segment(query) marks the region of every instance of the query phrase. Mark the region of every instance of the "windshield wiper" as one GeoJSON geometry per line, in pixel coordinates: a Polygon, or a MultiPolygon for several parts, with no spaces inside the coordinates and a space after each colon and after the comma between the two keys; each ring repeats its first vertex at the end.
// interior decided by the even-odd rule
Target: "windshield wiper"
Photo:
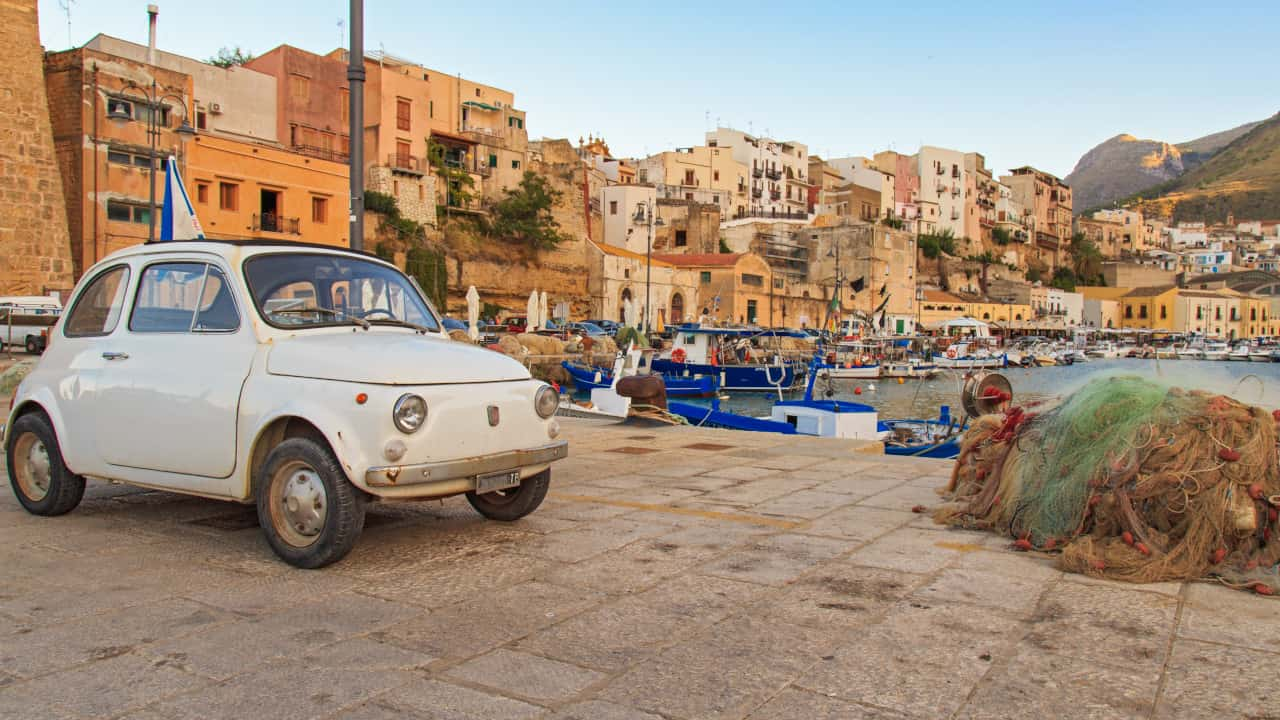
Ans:
{"type": "Polygon", "coordinates": [[[426,334],[434,331],[424,326],[414,323],[397,319],[378,319],[365,321],[373,325],[403,327],[412,329],[421,334],[426,334]]]}
{"type": "Polygon", "coordinates": [[[370,322],[362,318],[351,316],[347,316],[343,313],[339,311],[321,307],[301,307],[297,308],[285,308],[272,311],[272,315],[291,314],[320,313],[328,314],[341,322],[352,324],[367,330],[370,328],[370,322]]]}

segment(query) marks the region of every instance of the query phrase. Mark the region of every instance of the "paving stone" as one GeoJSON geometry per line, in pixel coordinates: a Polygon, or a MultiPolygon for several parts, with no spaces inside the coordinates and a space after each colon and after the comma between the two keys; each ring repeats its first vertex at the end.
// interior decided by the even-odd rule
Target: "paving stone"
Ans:
{"type": "Polygon", "coordinates": [[[399,718],[413,718],[419,720],[527,720],[542,716],[544,709],[539,706],[433,679],[416,678],[410,682],[335,716],[344,720],[395,720],[399,718]]]}
{"type": "Polygon", "coordinates": [[[940,504],[942,500],[933,489],[909,484],[902,484],[860,500],[858,504],[862,506],[873,507],[895,510],[910,511],[917,506],[923,506],[931,509],[940,504]]]}
{"type": "Polygon", "coordinates": [[[140,708],[159,699],[210,685],[209,681],[185,671],[179,663],[169,660],[126,653],[118,655],[103,655],[101,659],[88,662],[68,671],[13,684],[0,690],[0,717],[14,718],[108,716],[117,715],[133,708],[140,708]]]}
{"type": "Polygon", "coordinates": [[[924,573],[935,572],[973,549],[949,541],[930,531],[906,528],[893,531],[856,551],[848,558],[848,562],[859,565],[909,572],[924,573]]]}
{"type": "Polygon", "coordinates": [[[822,561],[844,553],[852,547],[847,541],[792,534],[782,534],[756,540],[737,548],[720,559],[701,567],[700,572],[707,574],[765,584],[780,585],[789,582],[822,561]]]}
{"type": "Polygon", "coordinates": [[[769,594],[753,606],[751,613],[766,619],[819,628],[852,628],[874,623],[898,601],[907,596],[927,581],[928,577],[878,569],[852,566],[836,562],[827,562],[782,590],[769,594]]]}
{"type": "Polygon", "coordinates": [[[1154,717],[1160,720],[1190,718],[1222,718],[1229,717],[1259,719],[1275,717],[1280,698],[1275,679],[1276,655],[1242,648],[1217,645],[1188,640],[1180,640],[1175,644],[1167,667],[1165,688],[1157,703],[1154,717]]]}
{"type": "Polygon", "coordinates": [[[814,518],[824,515],[852,503],[847,495],[811,489],[797,491],[753,506],[751,511],[762,515],[802,518],[814,518]]]}
{"type": "Polygon", "coordinates": [[[974,606],[932,605],[905,601],[895,606],[882,622],[858,634],[855,638],[846,638],[833,657],[818,664],[795,684],[822,694],[922,717],[945,717],[956,711],[991,666],[991,659],[1009,647],[1022,630],[1019,623],[1000,612],[974,606]]]}
{"type": "Polygon", "coordinates": [[[616,678],[599,693],[599,698],[669,717],[685,719],[739,718],[765,702],[831,650],[835,642],[830,633],[776,622],[765,623],[751,618],[731,618],[700,635],[684,641],[616,678]]]}
{"type": "Polygon", "coordinates": [[[502,649],[498,649],[448,670],[445,675],[455,679],[497,688],[506,693],[542,701],[562,701],[574,696],[606,677],[602,673],[530,654],[502,649]]]}
{"type": "Polygon", "coordinates": [[[604,598],[603,594],[579,588],[569,588],[538,581],[530,581],[476,597],[377,631],[373,636],[392,644],[442,658],[463,659],[474,656],[555,623],[595,605],[604,598]]]}
{"type": "Polygon", "coordinates": [[[810,522],[800,531],[809,534],[845,538],[866,542],[886,533],[911,521],[915,516],[910,513],[888,510],[855,506],[846,506],[810,522]]]}
{"type": "Polygon", "coordinates": [[[1144,719],[1150,717],[1159,679],[1159,675],[1112,666],[1105,666],[1046,653],[1028,645],[1023,645],[1011,660],[992,670],[957,717],[964,720],[980,720],[1064,717],[1097,719],[1144,719]]]}
{"type": "Polygon", "coordinates": [[[574,562],[616,549],[642,538],[655,536],[667,531],[666,526],[643,524],[617,518],[613,518],[578,529],[569,530],[542,537],[511,549],[517,552],[563,562],[574,562]]]}
{"type": "Polygon", "coordinates": [[[795,688],[789,688],[784,690],[749,716],[749,720],[901,720],[907,716],[889,710],[873,708],[795,688]]]}
{"type": "Polygon", "coordinates": [[[592,700],[587,702],[577,703],[564,708],[551,715],[547,720],[664,720],[660,716],[631,708],[601,701],[592,700]]]}
{"type": "Polygon", "coordinates": [[[395,572],[385,574],[360,584],[360,593],[403,604],[429,609],[435,609],[473,598],[483,596],[537,577],[556,565],[551,561],[511,552],[504,548],[484,547],[458,558],[434,560],[420,563],[408,562],[395,572]]]}
{"type": "Polygon", "coordinates": [[[952,568],[943,570],[936,578],[916,592],[913,597],[924,602],[937,602],[941,600],[952,600],[976,604],[1004,610],[1015,616],[1025,616],[1031,613],[1051,580],[1023,578],[978,570],[952,568]]]}
{"type": "Polygon", "coordinates": [[[1232,645],[1272,652],[1280,652],[1280,604],[1274,600],[1215,584],[1199,583],[1188,586],[1178,631],[1180,637],[1232,645]]]}
{"type": "Polygon", "coordinates": [[[1156,673],[1165,661],[1170,638],[1172,634],[1177,601],[1157,594],[1130,591],[1115,583],[1105,587],[1059,582],[1050,587],[1029,619],[1029,630],[1024,641],[1044,651],[1089,662],[1145,669],[1156,673]]]}

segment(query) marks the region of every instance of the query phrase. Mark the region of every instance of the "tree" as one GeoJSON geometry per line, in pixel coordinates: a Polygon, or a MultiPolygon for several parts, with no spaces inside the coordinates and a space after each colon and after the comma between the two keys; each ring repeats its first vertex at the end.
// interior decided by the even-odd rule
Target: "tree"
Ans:
{"type": "Polygon", "coordinates": [[[550,210],[563,194],[549,185],[545,177],[526,170],[519,184],[515,189],[507,189],[504,197],[492,206],[490,226],[493,235],[512,239],[536,251],[553,249],[569,237],[560,231],[560,226],[550,210]]]}
{"type": "Polygon", "coordinates": [[[428,161],[437,177],[444,183],[446,191],[446,201],[443,206],[437,205],[437,214],[441,225],[447,224],[449,207],[460,208],[468,208],[475,197],[474,188],[475,180],[460,162],[455,162],[447,157],[446,148],[436,140],[427,138],[427,153],[428,161]]]}
{"type": "Polygon", "coordinates": [[[727,243],[726,239],[722,236],[719,240],[719,252],[723,254],[728,254],[732,252],[732,250],[727,243]]]}
{"type": "Polygon", "coordinates": [[[1052,287],[1070,292],[1074,292],[1077,283],[1077,279],[1072,269],[1064,266],[1055,269],[1053,277],[1049,284],[1052,287]]]}
{"type": "Polygon", "coordinates": [[[1082,233],[1077,233],[1072,236],[1069,249],[1072,256],[1072,269],[1075,279],[1082,284],[1093,285],[1103,284],[1102,277],[1102,254],[1094,242],[1090,240],[1082,233]]]}
{"type": "Polygon", "coordinates": [[[891,215],[887,215],[882,219],[882,224],[894,229],[900,230],[904,229],[905,225],[904,221],[891,215]]]}
{"type": "Polygon", "coordinates": [[[224,69],[236,66],[241,66],[254,59],[255,55],[252,52],[244,50],[238,45],[233,48],[222,47],[218,52],[216,56],[206,59],[208,63],[224,69]]]}
{"type": "Polygon", "coordinates": [[[1011,244],[1013,241],[1013,237],[1007,228],[997,227],[992,229],[992,240],[995,244],[1003,246],[1011,244]]]}
{"type": "Polygon", "coordinates": [[[984,251],[983,253],[967,257],[966,260],[981,264],[981,272],[979,277],[980,287],[983,295],[987,295],[988,289],[989,267],[994,264],[1001,264],[1001,261],[989,251],[984,251]]]}
{"type": "Polygon", "coordinates": [[[940,232],[934,233],[927,233],[919,235],[919,245],[926,258],[933,259],[939,258],[942,253],[950,255],[955,255],[955,237],[953,231],[945,229],[940,232]]]}

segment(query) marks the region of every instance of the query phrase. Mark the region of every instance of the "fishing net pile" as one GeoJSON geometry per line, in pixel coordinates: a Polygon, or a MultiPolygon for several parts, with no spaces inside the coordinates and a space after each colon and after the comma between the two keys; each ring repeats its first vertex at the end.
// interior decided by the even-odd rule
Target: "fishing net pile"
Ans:
{"type": "Polygon", "coordinates": [[[1280,487],[1277,465],[1277,415],[1221,395],[1169,387],[1135,376],[1097,378],[1055,405],[1015,407],[976,419],[967,431],[947,491],[949,501],[935,512],[937,522],[1009,534],[1017,549],[1056,552],[1064,570],[1134,582],[1150,582],[1215,577],[1225,583],[1264,594],[1280,593],[1280,525],[1277,521],[1280,487]]]}

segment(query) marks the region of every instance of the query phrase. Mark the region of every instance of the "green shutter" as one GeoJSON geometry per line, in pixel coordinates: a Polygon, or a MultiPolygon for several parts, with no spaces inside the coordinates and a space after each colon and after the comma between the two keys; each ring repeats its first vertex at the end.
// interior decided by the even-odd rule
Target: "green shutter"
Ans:
{"type": "Polygon", "coordinates": [[[497,154],[489,154],[489,167],[493,168],[497,166],[497,154]]]}

